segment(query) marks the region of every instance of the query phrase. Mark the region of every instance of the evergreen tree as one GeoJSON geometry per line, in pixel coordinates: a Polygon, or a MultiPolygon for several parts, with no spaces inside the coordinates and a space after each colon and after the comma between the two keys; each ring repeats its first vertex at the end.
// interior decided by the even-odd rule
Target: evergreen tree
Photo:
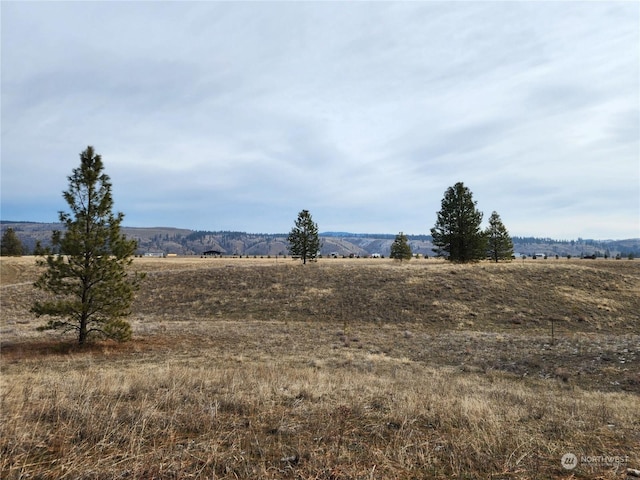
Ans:
{"type": "Polygon", "coordinates": [[[497,263],[500,260],[511,260],[514,253],[514,248],[512,240],[498,213],[494,211],[489,220],[489,225],[485,231],[485,235],[487,239],[488,256],[497,263]]]}
{"type": "Polygon", "coordinates": [[[15,232],[12,228],[7,228],[0,241],[0,256],[20,256],[24,253],[23,246],[20,240],[15,232]]]}
{"type": "Polygon", "coordinates": [[[33,254],[37,256],[41,256],[46,255],[46,250],[43,248],[41,243],[40,240],[37,240],[34,249],[33,254]]]}
{"type": "Polygon", "coordinates": [[[412,253],[411,248],[408,242],[407,236],[400,232],[395,238],[394,242],[392,243],[391,248],[390,258],[401,260],[410,260],[412,257],[412,253]]]}
{"type": "Polygon", "coordinates": [[[35,283],[36,287],[49,294],[49,299],[34,302],[32,310],[36,315],[54,317],[40,329],[58,329],[77,332],[79,344],[84,344],[93,333],[122,341],[127,340],[131,337],[131,326],[124,318],[130,314],[130,306],[143,274],[129,274],[127,270],[137,247],[136,241],[127,239],[120,231],[120,225],[124,217],[123,213],[112,214],[113,203],[110,179],[103,171],[103,163],[100,155],[95,154],[93,147],[89,146],[80,155],[81,163],[68,178],[70,188],[62,194],[70,209],[69,213],[59,212],[59,221],[65,225],[64,232],[55,231],[52,236],[52,249],[47,248],[38,264],[47,269],[35,283]]]}
{"type": "Polygon", "coordinates": [[[298,256],[303,260],[303,264],[306,264],[307,259],[311,260],[316,258],[321,246],[319,237],[317,224],[313,222],[311,215],[308,210],[302,210],[298,215],[295,225],[288,236],[289,248],[291,255],[298,256]]]}
{"type": "Polygon", "coordinates": [[[461,181],[447,189],[441,204],[441,209],[437,214],[437,220],[435,225],[431,230],[434,245],[437,247],[432,250],[439,256],[445,256],[451,261],[464,263],[484,259],[486,252],[486,239],[480,228],[483,216],[482,212],[478,211],[471,192],[461,181]]]}

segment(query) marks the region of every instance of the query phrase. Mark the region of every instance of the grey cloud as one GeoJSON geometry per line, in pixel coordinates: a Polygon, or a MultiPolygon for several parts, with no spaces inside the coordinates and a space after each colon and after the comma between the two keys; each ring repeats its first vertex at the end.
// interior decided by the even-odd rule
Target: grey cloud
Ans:
{"type": "Polygon", "coordinates": [[[635,153],[640,151],[640,99],[636,103],[637,107],[624,111],[618,113],[614,115],[612,121],[607,130],[607,134],[609,134],[614,144],[625,145],[629,145],[635,153]]]}
{"type": "Polygon", "coordinates": [[[544,84],[533,88],[528,92],[525,102],[526,107],[531,110],[538,110],[547,115],[572,111],[576,115],[582,115],[581,111],[599,101],[603,97],[594,89],[590,89],[580,86],[564,84],[564,85],[544,84]]]}
{"type": "MultiPolygon", "coordinates": [[[[551,235],[548,225],[560,228],[562,216],[590,209],[597,225],[612,226],[608,212],[615,204],[626,218],[637,218],[638,178],[638,94],[640,77],[637,53],[639,5],[633,4],[519,2],[515,3],[221,3],[217,2],[25,3],[3,3],[2,30],[2,191],[3,211],[24,212],[18,205],[32,205],[33,215],[41,215],[35,205],[58,198],[79,151],[90,142],[99,150],[114,181],[117,204],[132,222],[210,228],[284,231],[303,207],[336,230],[428,232],[444,190],[456,181],[466,181],[487,212],[495,209],[518,227],[513,233],[551,235]],[[29,182],[39,185],[37,202],[26,197],[19,174],[27,165],[34,173],[29,182]],[[603,210],[589,200],[595,195],[608,196],[603,210]],[[609,161],[608,177],[598,172],[609,161]],[[552,212],[543,220],[537,212],[552,212]]],[[[585,236],[574,223],[575,235],[585,236]]]]}

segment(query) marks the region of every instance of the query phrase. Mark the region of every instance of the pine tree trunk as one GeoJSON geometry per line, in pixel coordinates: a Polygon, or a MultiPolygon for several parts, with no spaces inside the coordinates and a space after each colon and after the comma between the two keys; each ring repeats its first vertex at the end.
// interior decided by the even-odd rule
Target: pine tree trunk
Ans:
{"type": "Polygon", "coordinates": [[[84,345],[86,342],[88,334],[87,329],[87,319],[83,317],[80,322],[79,334],[78,341],[79,345],[84,345]]]}

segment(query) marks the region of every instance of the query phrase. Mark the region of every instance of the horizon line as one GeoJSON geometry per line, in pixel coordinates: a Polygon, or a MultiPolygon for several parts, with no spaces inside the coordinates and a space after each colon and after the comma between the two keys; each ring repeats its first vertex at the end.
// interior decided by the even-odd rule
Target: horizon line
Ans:
{"type": "MultiPolygon", "coordinates": [[[[218,233],[229,232],[240,233],[250,235],[264,235],[285,236],[289,233],[279,232],[272,233],[262,232],[251,232],[239,230],[209,230],[167,226],[156,226],[150,227],[126,225],[121,225],[121,228],[154,229],[162,229],[185,230],[193,232],[203,232],[218,233]]],[[[546,240],[554,242],[589,241],[605,242],[626,241],[635,240],[640,241],[640,237],[618,238],[619,239],[609,238],[586,238],[580,237],[573,239],[558,239],[546,236],[526,235],[509,235],[513,238],[532,238],[546,240]]],[[[319,233],[319,236],[328,236],[330,235],[339,236],[393,236],[398,233],[366,232],[361,233],[344,231],[326,231],[319,233]]],[[[62,224],[58,221],[29,221],[7,220],[0,219],[0,225],[9,224],[62,224]]],[[[408,237],[425,236],[432,236],[429,234],[411,234],[405,233],[408,237]]]]}

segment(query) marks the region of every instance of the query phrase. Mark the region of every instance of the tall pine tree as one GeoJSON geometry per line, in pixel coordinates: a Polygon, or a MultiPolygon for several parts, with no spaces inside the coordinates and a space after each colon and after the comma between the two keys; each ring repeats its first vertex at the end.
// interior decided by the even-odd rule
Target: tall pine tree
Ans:
{"type": "Polygon", "coordinates": [[[412,251],[410,246],[408,242],[407,236],[401,231],[395,238],[391,246],[390,258],[393,258],[401,261],[404,260],[410,260],[412,257],[412,251]]]}
{"type": "Polygon", "coordinates": [[[124,217],[123,213],[112,214],[113,203],[110,179],[103,171],[104,167],[101,157],[90,146],[80,154],[81,163],[68,178],[69,188],[63,195],[71,212],[59,212],[59,220],[65,227],[63,232],[55,231],[52,237],[52,249],[48,249],[37,263],[47,269],[35,283],[36,287],[49,294],[49,299],[34,302],[32,310],[36,315],[52,317],[41,329],[58,329],[77,332],[78,344],[84,344],[92,333],[122,341],[131,338],[131,326],[125,319],[130,313],[130,306],[143,275],[129,273],[128,268],[137,247],[136,241],[127,239],[120,231],[120,225],[124,217]]]}
{"type": "Polygon", "coordinates": [[[513,249],[514,249],[512,240],[498,213],[494,211],[489,220],[489,225],[485,231],[485,235],[487,239],[488,256],[497,263],[500,260],[511,260],[514,252],[513,249]]]}
{"type": "Polygon", "coordinates": [[[441,203],[441,209],[437,214],[437,220],[435,225],[431,230],[436,254],[447,258],[451,261],[463,263],[475,261],[485,258],[486,252],[486,239],[480,228],[483,216],[482,212],[478,211],[471,192],[461,181],[448,188],[441,203]]]}
{"type": "Polygon", "coordinates": [[[316,258],[321,248],[317,224],[313,222],[312,217],[308,210],[302,210],[298,215],[294,227],[289,234],[288,238],[290,255],[301,257],[304,265],[308,260],[312,260],[316,258]]]}

